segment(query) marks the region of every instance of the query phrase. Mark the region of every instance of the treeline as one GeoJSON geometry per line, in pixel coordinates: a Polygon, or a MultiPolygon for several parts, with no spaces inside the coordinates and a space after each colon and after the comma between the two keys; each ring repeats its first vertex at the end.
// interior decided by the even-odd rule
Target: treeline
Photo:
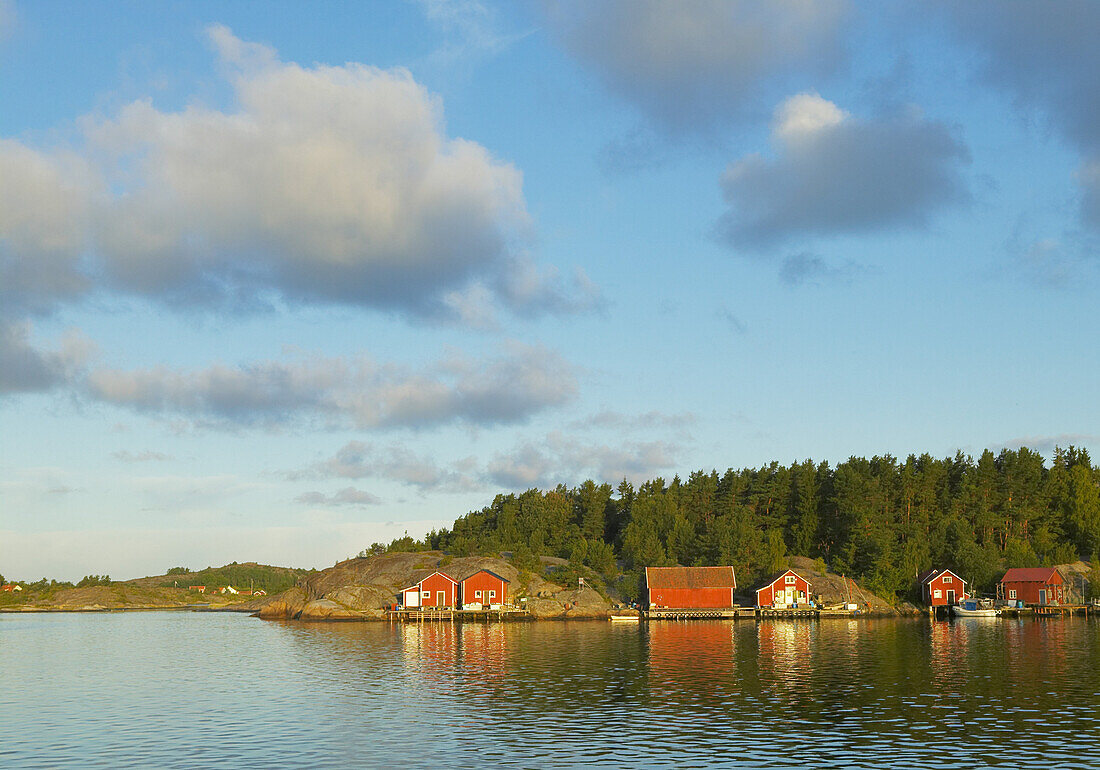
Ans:
{"type": "MultiPolygon", "coordinates": [[[[166,574],[182,580],[177,581],[191,585],[205,585],[209,587],[221,587],[229,585],[239,589],[252,587],[265,590],[270,594],[281,592],[293,587],[300,576],[307,574],[310,570],[263,565],[251,563],[241,564],[234,562],[221,567],[209,567],[193,572],[184,567],[171,567],[166,574]]],[[[172,587],[176,581],[160,583],[162,587],[172,587]]]]}
{"type": "Polygon", "coordinates": [[[534,554],[556,555],[611,576],[619,563],[635,573],[645,566],[733,564],[743,586],[785,565],[789,554],[821,558],[832,571],[856,578],[880,595],[909,596],[918,573],[932,566],[951,567],[980,590],[990,592],[1004,567],[1051,565],[1095,558],[1100,546],[1100,471],[1092,466],[1087,450],[1057,448],[1049,468],[1040,454],[1026,448],[984,453],[976,460],[962,453],[943,459],[928,456],[853,458],[834,466],[809,460],[785,466],[775,462],[760,468],[692,473],[686,480],[653,478],[636,488],[625,480],[616,487],[587,481],[577,487],[496,496],[492,504],[456,520],[451,529],[430,532],[421,542],[405,536],[390,544],[389,550],[443,549],[458,555],[511,551],[524,563],[534,554]]]}

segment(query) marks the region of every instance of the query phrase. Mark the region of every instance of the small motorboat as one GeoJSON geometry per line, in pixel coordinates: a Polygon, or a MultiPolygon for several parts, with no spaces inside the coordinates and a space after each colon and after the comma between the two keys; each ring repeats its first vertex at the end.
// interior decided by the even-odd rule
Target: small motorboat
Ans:
{"type": "Polygon", "coordinates": [[[978,600],[976,599],[965,599],[957,604],[951,606],[952,615],[958,617],[996,617],[1000,615],[1000,610],[994,607],[992,601],[987,599],[978,600]]]}

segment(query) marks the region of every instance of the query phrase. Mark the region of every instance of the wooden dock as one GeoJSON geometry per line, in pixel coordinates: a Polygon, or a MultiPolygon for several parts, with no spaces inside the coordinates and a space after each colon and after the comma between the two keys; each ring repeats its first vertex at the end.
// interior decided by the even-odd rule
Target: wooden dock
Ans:
{"type": "Polygon", "coordinates": [[[467,621],[505,621],[524,620],[530,618],[529,613],[525,609],[510,607],[503,607],[496,609],[467,610],[447,608],[407,608],[391,609],[387,611],[387,618],[392,621],[403,622],[444,622],[467,621]]]}
{"type": "Polygon", "coordinates": [[[755,616],[755,609],[750,607],[734,607],[728,608],[705,609],[701,608],[662,608],[643,611],[642,616],[647,620],[677,620],[700,619],[734,619],[746,617],[751,618],[755,616]]]}

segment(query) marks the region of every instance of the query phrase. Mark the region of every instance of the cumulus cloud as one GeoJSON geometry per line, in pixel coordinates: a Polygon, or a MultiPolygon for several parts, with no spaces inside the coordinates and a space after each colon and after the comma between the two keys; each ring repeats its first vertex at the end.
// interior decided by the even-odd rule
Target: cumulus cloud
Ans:
{"type": "Polygon", "coordinates": [[[923,227],[934,213],[970,198],[959,168],[970,160],[968,150],[949,127],[922,117],[915,111],[860,120],[815,94],[800,94],[787,99],[776,111],[772,134],[775,155],[771,158],[752,153],[730,165],[720,181],[729,209],[719,222],[719,234],[734,248],[767,249],[798,236],[843,234],[897,227],[923,227]]]}
{"type": "Polygon", "coordinates": [[[371,493],[352,487],[346,487],[330,495],[315,491],[302,494],[295,498],[296,502],[308,505],[333,506],[368,506],[381,504],[381,499],[371,493]]]}
{"type": "Polygon", "coordinates": [[[637,107],[664,128],[676,131],[705,129],[720,123],[741,121],[759,114],[761,99],[768,89],[787,84],[793,77],[822,76],[833,70],[844,57],[840,39],[850,7],[844,0],[771,0],[689,0],[673,3],[656,0],[611,0],[595,3],[579,0],[557,0],[549,4],[549,23],[568,51],[597,73],[609,90],[637,107]]]}
{"type": "Polygon", "coordinates": [[[629,441],[612,446],[603,443],[578,441],[559,432],[552,432],[540,443],[526,442],[507,453],[498,453],[486,466],[485,477],[493,483],[510,489],[524,489],[534,487],[551,487],[558,483],[574,484],[584,478],[592,478],[602,482],[615,483],[625,478],[635,481],[651,478],[672,467],[678,447],[671,443],[660,441],[629,441]]]}
{"type": "Polygon", "coordinates": [[[26,304],[64,301],[88,289],[90,275],[106,288],[185,306],[248,307],[272,302],[341,304],[395,311],[413,317],[459,321],[470,316],[470,286],[486,288],[479,301],[530,314],[571,312],[587,308],[587,284],[575,301],[544,288],[523,294],[525,272],[516,266],[530,230],[520,171],[475,142],[446,135],[441,103],[403,68],[385,70],[360,64],[302,66],[280,61],[273,48],[239,39],[223,26],[207,30],[235,95],[233,108],[223,111],[194,103],[178,112],[160,110],[148,99],[127,104],[112,115],[81,118],[83,145],[76,150],[39,150],[10,139],[0,143],[0,290],[26,304]],[[466,290],[466,304],[456,308],[455,298],[466,290]]]}
{"type": "Polygon", "coordinates": [[[0,395],[20,392],[43,391],[69,382],[81,371],[91,352],[91,343],[75,333],[65,337],[58,350],[42,350],[31,341],[31,325],[27,322],[7,322],[0,318],[0,395]]]}
{"type": "Polygon", "coordinates": [[[1070,446],[1096,446],[1100,440],[1100,436],[1093,434],[1065,433],[1056,435],[1037,435],[1015,438],[993,447],[995,449],[1007,449],[1016,450],[1025,447],[1044,455],[1052,455],[1056,447],[1066,448],[1070,446]]]}
{"type": "Polygon", "coordinates": [[[0,139],[0,312],[7,316],[50,311],[57,301],[80,296],[90,285],[80,266],[80,258],[86,246],[94,175],[84,161],[70,152],[41,153],[12,140],[0,139]]]}
{"type": "Polygon", "coordinates": [[[496,358],[474,359],[457,353],[419,370],[379,364],[365,358],[317,358],[295,361],[270,361],[244,366],[215,365],[201,370],[176,370],[165,367],[131,370],[97,369],[88,374],[87,393],[99,401],[152,414],[170,414],[223,426],[280,425],[313,418],[332,427],[379,428],[425,428],[456,422],[478,425],[521,423],[537,412],[564,404],[575,396],[577,387],[573,368],[557,354],[541,347],[514,344],[496,358]]]}
{"type": "Polygon", "coordinates": [[[1100,82],[1096,75],[1100,68],[1100,50],[1095,33],[1100,26],[1100,5],[1090,0],[1062,0],[1052,3],[1035,3],[1024,0],[1009,0],[997,3],[941,3],[957,33],[983,55],[982,72],[987,81],[1004,88],[1016,98],[1021,106],[1040,109],[1057,130],[1084,153],[1085,159],[1078,180],[1082,188],[1082,222],[1100,230],[1100,174],[1096,171],[1100,158],[1100,82]]]}
{"type": "Polygon", "coordinates": [[[475,481],[470,472],[473,468],[472,460],[463,460],[446,467],[428,455],[418,455],[402,445],[392,444],[384,446],[360,441],[351,441],[346,444],[331,457],[318,463],[306,470],[290,473],[290,478],[330,478],[359,479],[370,478],[394,481],[413,487],[422,492],[467,490],[475,486],[475,481]]]}

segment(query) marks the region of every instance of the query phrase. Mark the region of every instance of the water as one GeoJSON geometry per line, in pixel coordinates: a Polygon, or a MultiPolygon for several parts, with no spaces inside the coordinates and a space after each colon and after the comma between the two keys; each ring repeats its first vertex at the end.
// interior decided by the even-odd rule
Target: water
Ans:
{"type": "Polygon", "coordinates": [[[505,766],[784,767],[1100,767],[1100,624],[1093,620],[903,620],[610,624],[606,622],[428,625],[276,623],[236,615],[177,613],[0,615],[0,767],[200,768],[505,766]]]}

